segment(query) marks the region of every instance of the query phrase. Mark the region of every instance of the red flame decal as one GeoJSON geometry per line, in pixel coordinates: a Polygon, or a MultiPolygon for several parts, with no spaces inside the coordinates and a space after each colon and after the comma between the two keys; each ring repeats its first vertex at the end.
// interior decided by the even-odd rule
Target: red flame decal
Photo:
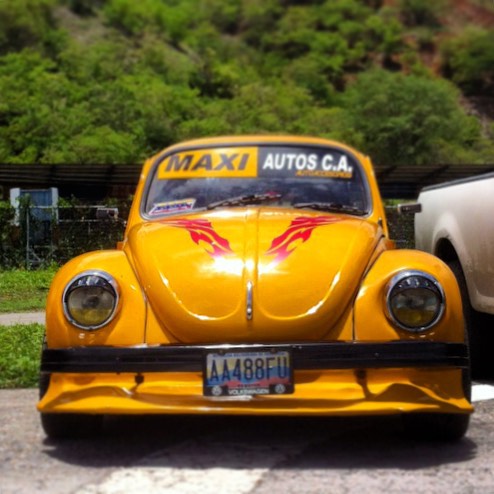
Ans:
{"type": "Polygon", "coordinates": [[[212,247],[212,251],[205,248],[206,252],[214,258],[223,256],[234,253],[230,247],[228,240],[220,236],[214,229],[210,221],[203,219],[199,219],[197,220],[175,220],[165,221],[166,224],[174,227],[186,229],[189,233],[192,240],[198,245],[200,241],[204,242],[212,247]]]}
{"type": "Polygon", "coordinates": [[[314,229],[318,227],[334,223],[341,220],[335,217],[320,216],[316,217],[298,217],[293,220],[287,230],[282,234],[274,239],[270,247],[266,253],[266,255],[275,255],[274,263],[278,263],[282,261],[290,255],[294,251],[296,247],[290,248],[295,241],[301,239],[303,243],[309,239],[314,229]]]}

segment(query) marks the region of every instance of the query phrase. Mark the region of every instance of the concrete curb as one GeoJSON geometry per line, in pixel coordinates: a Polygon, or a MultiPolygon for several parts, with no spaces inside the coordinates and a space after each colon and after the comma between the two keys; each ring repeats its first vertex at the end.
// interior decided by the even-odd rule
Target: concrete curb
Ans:
{"type": "Polygon", "coordinates": [[[5,326],[19,324],[30,324],[34,323],[45,324],[45,312],[28,312],[24,313],[10,313],[0,314],[0,326],[5,326]]]}

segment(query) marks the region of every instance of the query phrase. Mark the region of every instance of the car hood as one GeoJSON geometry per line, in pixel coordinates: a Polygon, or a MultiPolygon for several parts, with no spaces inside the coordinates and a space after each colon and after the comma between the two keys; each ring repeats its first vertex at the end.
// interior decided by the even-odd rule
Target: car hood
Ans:
{"type": "Polygon", "coordinates": [[[307,340],[323,338],[347,309],[359,286],[362,277],[381,235],[380,228],[366,220],[343,215],[313,213],[308,211],[264,208],[237,208],[170,218],[136,225],[129,233],[126,251],[132,259],[151,307],[164,332],[171,332],[178,341],[188,343],[307,340]]]}

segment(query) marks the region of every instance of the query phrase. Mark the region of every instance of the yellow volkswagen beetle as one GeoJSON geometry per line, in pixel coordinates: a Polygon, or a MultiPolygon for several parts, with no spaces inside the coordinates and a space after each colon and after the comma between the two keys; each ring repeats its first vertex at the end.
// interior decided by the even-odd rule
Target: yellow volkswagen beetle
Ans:
{"type": "Polygon", "coordinates": [[[284,136],[244,136],[193,140],[167,148],[145,163],[123,240],[115,250],[93,252],[75,258],[58,271],[47,300],[46,342],[42,354],[39,409],[45,433],[53,438],[97,432],[106,414],[244,414],[267,415],[355,415],[402,414],[406,431],[455,440],[465,435],[471,411],[469,365],[459,290],[452,272],[439,259],[418,251],[395,249],[389,238],[384,211],[369,158],[343,144],[319,138],[284,136]]]}

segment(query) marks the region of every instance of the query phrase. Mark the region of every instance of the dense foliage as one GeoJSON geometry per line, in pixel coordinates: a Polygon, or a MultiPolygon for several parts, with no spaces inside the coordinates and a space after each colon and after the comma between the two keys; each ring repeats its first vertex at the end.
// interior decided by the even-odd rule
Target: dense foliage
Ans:
{"type": "Polygon", "coordinates": [[[173,142],[191,137],[236,133],[283,133],[312,134],[341,139],[370,153],[379,163],[494,162],[494,131],[490,123],[468,114],[461,96],[493,93],[494,31],[482,28],[448,32],[443,20],[454,2],[417,0],[314,0],[305,2],[294,0],[5,0],[0,0],[0,163],[135,163],[173,142]],[[432,49],[441,53],[441,61],[433,71],[425,56],[432,49]]]}

